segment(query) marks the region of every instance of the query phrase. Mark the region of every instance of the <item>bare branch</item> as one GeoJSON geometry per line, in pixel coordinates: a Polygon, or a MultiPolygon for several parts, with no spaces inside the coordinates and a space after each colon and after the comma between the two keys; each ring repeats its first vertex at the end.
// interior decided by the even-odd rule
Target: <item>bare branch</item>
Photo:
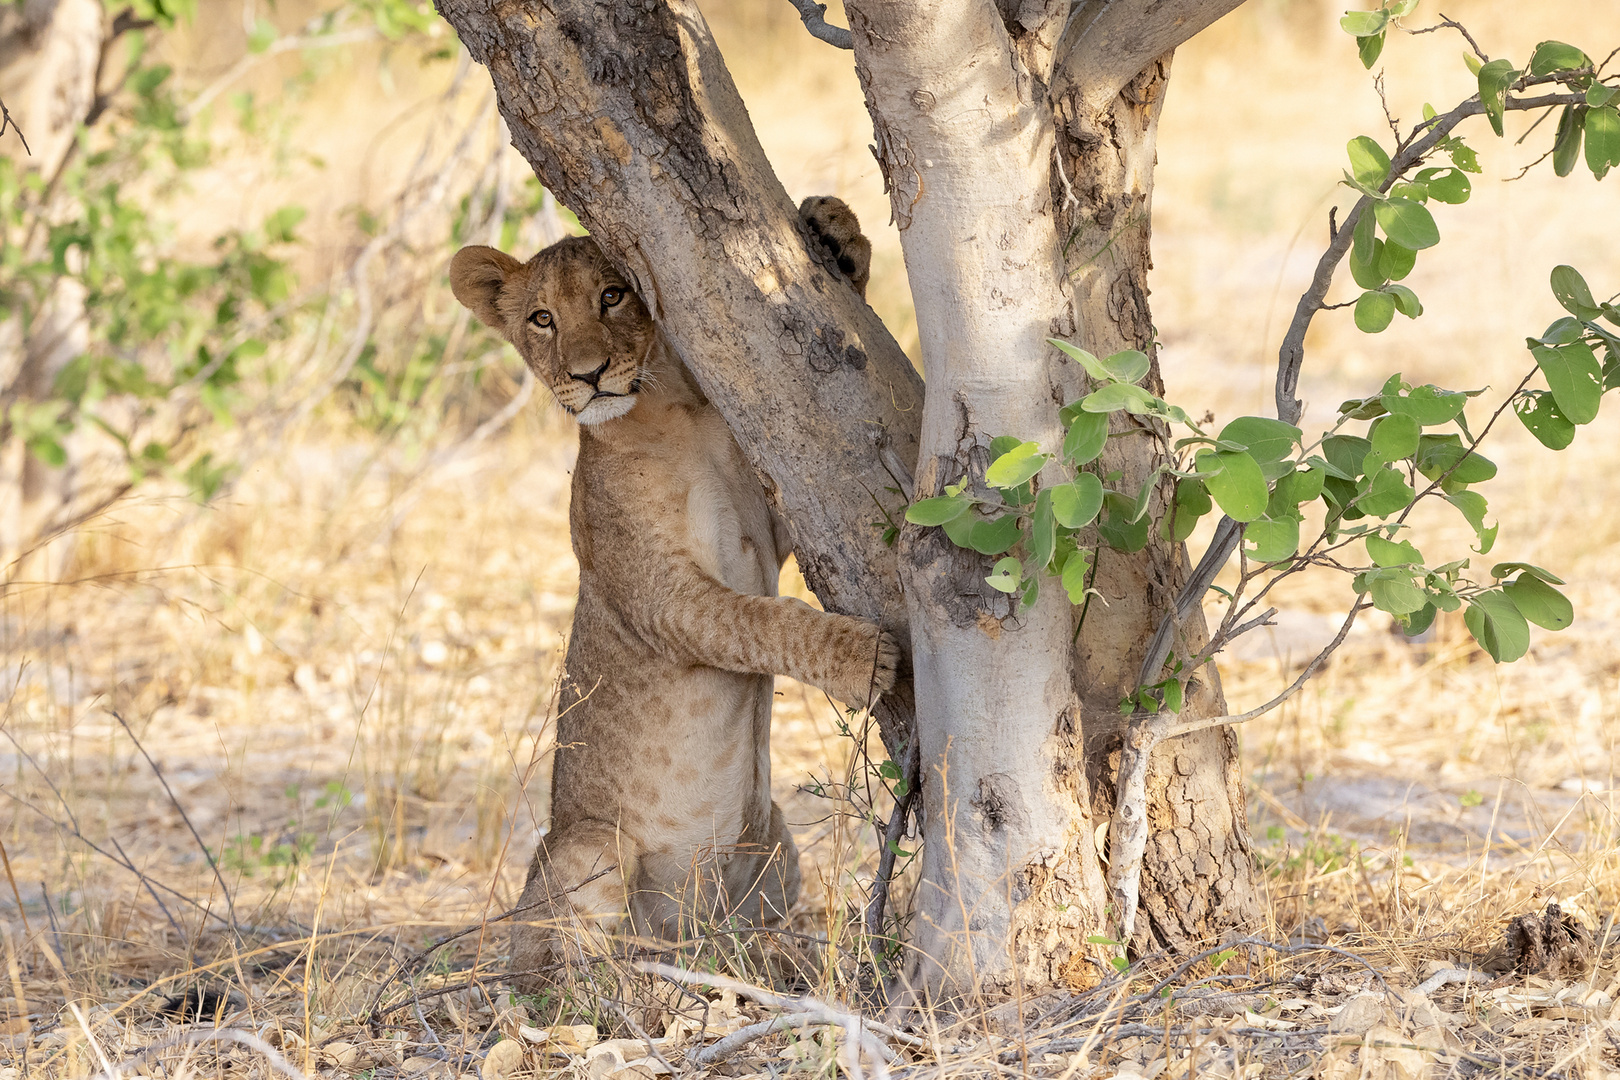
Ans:
{"type": "Polygon", "coordinates": [[[812,36],[837,48],[845,50],[853,50],[852,36],[850,30],[832,25],[825,21],[826,4],[817,3],[812,0],[790,0],[799,13],[807,30],[812,36]]]}
{"type": "Polygon", "coordinates": [[[5,106],[3,98],[0,98],[0,137],[9,129],[15,131],[27,154],[32,157],[31,152],[23,132],[5,106]]]}
{"type": "Polygon", "coordinates": [[[1490,58],[1480,47],[1468,30],[1459,23],[1446,16],[1442,11],[1439,15],[1442,21],[1436,25],[1420,29],[1405,31],[1409,34],[1415,36],[1434,32],[1446,28],[1456,29],[1466,40],[1480,60],[1488,62],[1490,58]]]}
{"type": "Polygon", "coordinates": [[[1123,87],[1153,60],[1179,46],[1241,4],[1242,0],[1086,0],[1075,5],[1055,51],[1050,83],[1055,97],[1077,89],[1088,106],[1096,110],[1108,105],[1123,87]]]}
{"type": "Polygon", "coordinates": [[[899,839],[903,836],[910,813],[920,789],[918,740],[913,736],[907,748],[901,774],[907,787],[906,793],[897,799],[884,831],[882,852],[863,920],[866,934],[871,937],[880,936],[891,881],[897,856],[896,850],[899,839]]]}

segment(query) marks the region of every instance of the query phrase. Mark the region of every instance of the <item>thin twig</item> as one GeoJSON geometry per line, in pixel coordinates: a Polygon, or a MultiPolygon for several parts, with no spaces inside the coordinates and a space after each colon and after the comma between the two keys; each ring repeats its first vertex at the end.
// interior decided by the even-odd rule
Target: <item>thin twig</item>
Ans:
{"type": "Polygon", "coordinates": [[[146,761],[196,842],[218,883],[226,901],[230,928],[240,939],[240,931],[237,921],[232,894],[213,855],[208,848],[156,762],[146,750],[125,719],[115,710],[111,713],[129,736],[136,748],[146,761]]]}
{"type": "Polygon", "coordinates": [[[828,24],[824,17],[827,6],[814,0],[789,0],[797,10],[808,32],[817,39],[844,50],[853,50],[852,35],[850,30],[828,24]]]}
{"type": "Polygon", "coordinates": [[[1456,29],[1466,40],[1478,58],[1482,61],[1488,62],[1490,58],[1480,47],[1468,30],[1461,24],[1445,16],[1443,12],[1438,12],[1442,21],[1433,26],[1412,30],[1405,30],[1408,34],[1415,36],[1434,32],[1446,28],[1456,29]]]}
{"type": "Polygon", "coordinates": [[[31,157],[31,151],[22,130],[11,115],[4,102],[3,98],[0,98],[0,136],[3,136],[7,129],[15,131],[24,148],[27,155],[31,157]]]}
{"type": "Polygon", "coordinates": [[[914,732],[905,751],[901,774],[907,787],[906,793],[896,800],[883,834],[883,847],[863,921],[866,934],[874,938],[881,935],[885,910],[897,855],[898,842],[904,835],[908,818],[920,788],[918,741],[914,732]]]}

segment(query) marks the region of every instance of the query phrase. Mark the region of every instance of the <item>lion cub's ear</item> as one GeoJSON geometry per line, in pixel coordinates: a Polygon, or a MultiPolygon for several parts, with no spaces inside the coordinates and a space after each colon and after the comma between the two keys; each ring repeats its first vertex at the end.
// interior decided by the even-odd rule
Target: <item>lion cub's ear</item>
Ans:
{"type": "Polygon", "coordinates": [[[491,247],[475,245],[462,248],[453,258],[450,269],[450,281],[455,298],[472,312],[485,325],[499,332],[505,333],[504,319],[497,303],[509,278],[524,265],[517,260],[491,247]]]}

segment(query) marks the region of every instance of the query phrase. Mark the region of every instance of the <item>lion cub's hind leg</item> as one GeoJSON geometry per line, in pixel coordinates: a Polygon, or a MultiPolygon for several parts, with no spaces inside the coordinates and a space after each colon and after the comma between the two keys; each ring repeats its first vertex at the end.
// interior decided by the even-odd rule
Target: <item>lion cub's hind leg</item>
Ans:
{"type": "Polygon", "coordinates": [[[864,300],[870,277],[872,244],[862,233],[857,216],[842,200],[831,196],[811,196],[800,204],[799,213],[806,230],[854,286],[864,300]]]}
{"type": "Polygon", "coordinates": [[[626,881],[634,881],[638,859],[631,839],[611,824],[584,819],[543,837],[535,854],[513,922],[512,939],[512,968],[517,986],[530,992],[567,981],[564,966],[584,964],[611,951],[609,936],[623,919],[627,909],[626,881]]]}

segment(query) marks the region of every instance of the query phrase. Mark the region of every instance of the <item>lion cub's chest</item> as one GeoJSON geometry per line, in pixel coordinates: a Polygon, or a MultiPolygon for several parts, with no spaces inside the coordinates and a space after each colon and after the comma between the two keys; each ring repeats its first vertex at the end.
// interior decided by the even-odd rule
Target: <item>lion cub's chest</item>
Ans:
{"type": "Polygon", "coordinates": [[[687,549],[694,562],[711,576],[735,591],[755,595],[775,595],[779,565],[767,502],[753,473],[720,416],[713,409],[705,409],[693,419],[693,453],[688,463],[684,523],[687,549]]]}

